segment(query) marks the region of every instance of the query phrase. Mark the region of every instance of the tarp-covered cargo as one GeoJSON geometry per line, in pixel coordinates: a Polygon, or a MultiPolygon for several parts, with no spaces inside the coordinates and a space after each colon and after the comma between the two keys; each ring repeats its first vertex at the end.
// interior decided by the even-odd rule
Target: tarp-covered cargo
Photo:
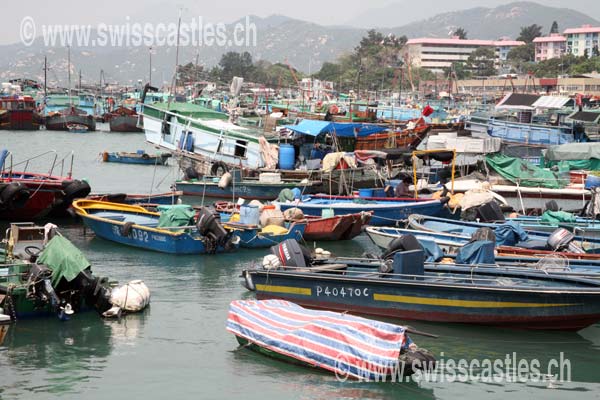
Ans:
{"type": "Polygon", "coordinates": [[[521,186],[530,187],[538,187],[551,188],[555,189],[564,187],[568,181],[564,179],[560,179],[556,173],[552,171],[538,167],[522,159],[510,157],[499,153],[486,155],[487,165],[500,175],[506,179],[521,186]]]}
{"type": "Polygon", "coordinates": [[[45,246],[38,259],[38,263],[47,265],[52,271],[52,285],[56,286],[62,278],[69,282],[76,278],[79,273],[91,265],[80,250],[75,247],[69,240],[59,235],[55,235],[45,246]]]}

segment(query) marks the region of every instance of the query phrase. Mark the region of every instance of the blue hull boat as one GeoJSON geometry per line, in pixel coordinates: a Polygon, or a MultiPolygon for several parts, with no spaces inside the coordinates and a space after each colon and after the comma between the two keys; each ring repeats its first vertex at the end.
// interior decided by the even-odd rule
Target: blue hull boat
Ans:
{"type": "Polygon", "coordinates": [[[274,245],[282,242],[288,239],[292,239],[301,240],[307,223],[300,222],[290,223],[286,231],[281,233],[263,231],[260,227],[234,223],[227,223],[225,226],[226,229],[231,231],[240,238],[240,247],[247,248],[268,248],[274,245]]]}
{"type": "Polygon", "coordinates": [[[265,183],[254,180],[245,179],[241,182],[233,183],[224,188],[220,188],[218,178],[205,178],[210,180],[177,181],[175,184],[176,190],[181,191],[187,196],[197,196],[213,198],[226,198],[228,199],[241,197],[248,200],[275,200],[283,189],[289,189],[300,188],[311,185],[302,185],[298,182],[265,183]]]}
{"type": "Polygon", "coordinates": [[[104,162],[121,163],[131,164],[150,165],[166,165],[168,160],[172,155],[169,153],[165,153],[153,155],[150,155],[142,151],[142,152],[133,153],[123,152],[103,152],[102,157],[104,162]]]}
{"type": "MultiPolygon", "coordinates": [[[[412,229],[428,232],[432,232],[452,234],[458,237],[466,238],[470,240],[471,236],[480,228],[488,228],[495,230],[501,226],[501,224],[472,222],[468,221],[461,221],[422,215],[411,215],[408,219],[408,227],[412,229]]],[[[519,242],[518,246],[527,247],[528,244],[532,244],[536,247],[543,246],[547,243],[553,233],[541,231],[525,230],[528,238],[523,242],[519,242]]],[[[584,250],[588,253],[600,253],[600,238],[578,236],[574,235],[573,242],[578,244],[584,250]]],[[[498,243],[506,245],[506,243],[498,243]]]]}
{"type": "Polygon", "coordinates": [[[343,199],[339,198],[329,199],[321,197],[316,199],[309,196],[304,197],[302,201],[289,203],[273,202],[280,207],[282,211],[296,207],[302,210],[305,215],[316,216],[321,216],[329,210],[333,210],[334,215],[340,215],[351,214],[369,211],[373,213],[370,224],[376,226],[395,225],[398,221],[405,220],[410,215],[415,213],[434,216],[441,215],[444,210],[444,202],[438,200],[416,201],[412,200],[400,201],[371,201],[356,199],[343,199]]]}
{"type": "Polygon", "coordinates": [[[343,311],[409,320],[418,320],[511,327],[525,329],[570,330],[577,331],[600,321],[600,282],[595,280],[548,274],[543,272],[489,268],[457,268],[436,263],[434,269],[423,266],[423,251],[409,251],[394,255],[393,272],[382,272],[386,265],[382,260],[341,258],[321,262],[313,261],[309,266],[247,269],[242,272],[244,287],[255,292],[258,299],[283,299],[308,307],[343,311]]]}
{"type": "Polygon", "coordinates": [[[88,200],[77,200],[73,205],[74,210],[83,220],[85,225],[91,229],[98,237],[126,245],[159,252],[175,254],[209,254],[231,250],[239,245],[239,238],[233,234],[227,233],[225,237],[217,239],[206,233],[202,235],[198,226],[189,224],[166,227],[159,227],[161,213],[147,211],[144,207],[122,204],[88,200]]]}

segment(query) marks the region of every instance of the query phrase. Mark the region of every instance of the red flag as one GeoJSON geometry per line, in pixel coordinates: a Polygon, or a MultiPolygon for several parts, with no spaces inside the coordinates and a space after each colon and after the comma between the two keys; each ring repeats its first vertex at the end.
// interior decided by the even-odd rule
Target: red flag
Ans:
{"type": "Polygon", "coordinates": [[[434,112],[434,109],[428,105],[423,109],[422,114],[422,115],[426,117],[430,115],[434,112]]]}

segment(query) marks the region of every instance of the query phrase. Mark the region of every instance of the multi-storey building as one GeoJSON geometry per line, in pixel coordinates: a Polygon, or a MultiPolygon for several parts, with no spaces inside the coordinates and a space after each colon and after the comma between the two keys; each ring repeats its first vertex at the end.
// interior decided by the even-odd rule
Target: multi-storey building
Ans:
{"type": "Polygon", "coordinates": [[[473,51],[481,47],[489,47],[494,49],[496,66],[507,60],[508,53],[513,47],[524,45],[524,42],[505,39],[496,41],[485,40],[460,39],[457,37],[451,38],[421,38],[408,40],[402,51],[402,55],[405,62],[417,67],[425,68],[437,72],[449,67],[456,62],[465,62],[473,51]]]}
{"type": "Polygon", "coordinates": [[[535,48],[535,61],[537,62],[547,60],[547,59],[558,58],[564,55],[566,51],[567,38],[559,34],[551,34],[550,36],[542,37],[536,37],[533,41],[535,48]]]}
{"type": "Polygon", "coordinates": [[[598,51],[598,39],[600,32],[600,27],[593,27],[590,25],[583,25],[582,27],[576,28],[569,28],[564,31],[564,35],[566,38],[566,52],[578,56],[586,55],[590,56],[594,55],[594,51],[598,51]]]}

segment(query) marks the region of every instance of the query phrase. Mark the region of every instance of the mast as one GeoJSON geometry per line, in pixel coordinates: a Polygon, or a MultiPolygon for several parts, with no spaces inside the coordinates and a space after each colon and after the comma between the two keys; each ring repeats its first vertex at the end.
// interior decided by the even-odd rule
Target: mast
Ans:
{"type": "Polygon", "coordinates": [[[45,56],[44,59],[44,98],[48,97],[47,96],[47,56],[45,56]]]}
{"type": "Polygon", "coordinates": [[[68,50],[68,90],[69,102],[70,106],[72,106],[71,91],[71,69],[70,50],[70,46],[67,46],[68,50]]]}
{"type": "MultiPolygon", "coordinates": [[[[181,8],[180,10],[179,17],[178,21],[177,30],[176,53],[175,72],[173,79],[173,84],[167,107],[167,111],[169,110],[171,101],[176,92],[177,84],[178,69],[179,55],[180,33],[181,17],[181,8]]],[[[167,115],[165,112],[165,116],[167,115]]]]}
{"type": "Polygon", "coordinates": [[[149,50],[149,82],[148,82],[151,87],[152,83],[152,48],[150,45],[149,50]]]}

